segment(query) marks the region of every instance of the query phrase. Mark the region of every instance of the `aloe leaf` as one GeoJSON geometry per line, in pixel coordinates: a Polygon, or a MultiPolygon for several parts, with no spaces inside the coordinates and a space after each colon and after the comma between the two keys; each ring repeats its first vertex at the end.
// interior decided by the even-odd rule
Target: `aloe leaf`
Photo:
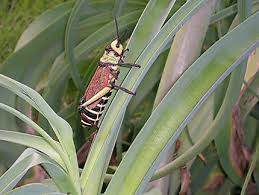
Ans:
{"type": "Polygon", "coordinates": [[[222,81],[227,77],[254,48],[258,46],[259,42],[259,27],[256,25],[259,18],[259,13],[256,13],[230,33],[220,40],[203,54],[182,76],[175,84],[160,104],[153,113],[135,140],[122,161],[109,185],[105,194],[138,194],[142,192],[145,185],[150,179],[159,161],[168,147],[173,144],[185,126],[202,104],[222,81]],[[248,35],[246,37],[242,36],[244,32],[248,35]],[[213,68],[217,65],[217,69],[213,68]],[[138,164],[142,164],[141,168],[138,164]]]}
{"type": "Polygon", "coordinates": [[[140,91],[142,92],[138,94],[132,98],[127,109],[127,113],[130,115],[134,112],[139,105],[150,92],[153,88],[159,81],[161,78],[165,62],[168,55],[168,50],[167,50],[161,54],[156,60],[148,72],[138,88],[139,92],[140,91]]]}
{"type": "MultiPolygon", "coordinates": [[[[42,194],[46,195],[46,194],[50,193],[53,195],[55,195],[52,193],[56,193],[57,192],[51,189],[47,187],[49,186],[44,185],[40,183],[32,183],[34,184],[29,184],[16,188],[13,190],[6,193],[6,195],[25,195],[23,194],[29,195],[42,194]]],[[[64,195],[66,194],[61,193],[64,195]]]]}
{"type": "Polygon", "coordinates": [[[233,5],[228,7],[217,12],[213,15],[212,16],[210,20],[211,25],[212,24],[218,22],[223,19],[230,16],[235,14],[236,12],[237,14],[237,4],[235,4],[233,5]]]}
{"type": "Polygon", "coordinates": [[[73,141],[73,133],[71,128],[67,122],[56,114],[40,95],[32,89],[12,79],[0,74],[0,86],[8,89],[14,93],[19,96],[30,104],[44,116],[49,122],[59,141],[64,152],[65,153],[60,153],[61,157],[64,161],[67,167],[71,177],[72,181],[79,184],[79,178],[77,160],[75,147],[73,141]]]}
{"type": "Polygon", "coordinates": [[[238,0],[237,3],[238,12],[240,21],[244,21],[251,13],[252,9],[252,0],[247,0],[249,1],[243,0],[238,0]]]}
{"type": "MultiPolygon", "coordinates": [[[[62,46],[61,42],[54,43],[57,37],[60,39],[60,31],[56,31],[56,27],[58,28],[62,22],[62,18],[66,12],[70,9],[71,3],[66,3],[62,5],[57,7],[52,10],[48,11],[37,18],[35,22],[30,25],[28,29],[24,32],[17,45],[16,52],[9,57],[0,67],[0,72],[7,75],[11,76],[18,80],[22,80],[31,86],[35,84],[30,83],[38,80],[40,76],[37,74],[43,69],[41,68],[48,69],[49,58],[51,58],[59,53],[59,46],[62,46]],[[34,72],[33,76],[30,71],[24,71],[28,69],[34,72]],[[38,55],[38,53],[42,54],[37,58],[34,57],[38,55]],[[51,38],[45,38],[49,35],[51,35],[51,38]],[[37,68],[35,68],[35,64],[38,64],[37,68]],[[37,22],[41,25],[36,25],[37,22]],[[50,46],[52,49],[48,49],[50,46]],[[41,45],[40,48],[37,46],[41,45]]],[[[6,129],[19,130],[21,129],[17,124],[14,116],[7,114],[0,110],[0,119],[1,127],[6,129]]],[[[0,88],[1,94],[0,101],[15,107],[16,101],[15,96],[4,89],[0,88]]],[[[23,147],[19,147],[14,149],[14,153],[23,150],[23,147]]],[[[2,146],[1,152],[4,151],[2,146]]],[[[10,147],[9,144],[5,144],[8,146],[10,147]]]]}
{"type": "MultiPolygon", "coordinates": [[[[66,3],[57,7],[52,10],[46,12],[37,18],[28,28],[23,34],[20,39],[17,45],[16,50],[4,63],[0,65],[0,71],[1,73],[12,77],[20,81],[22,80],[25,83],[30,86],[35,86],[49,66],[58,54],[63,50],[63,46],[62,42],[64,31],[63,29],[68,16],[71,3],[66,3]],[[31,74],[32,71],[35,74],[31,74]]],[[[18,130],[22,129],[16,122],[15,116],[9,115],[2,111],[0,111],[0,120],[1,128],[7,129],[18,130]]],[[[2,88],[1,87],[1,92],[0,101],[5,103],[11,106],[16,107],[16,97],[8,91],[2,88]]],[[[21,152],[25,149],[20,146],[19,148],[15,148],[11,156],[18,156],[15,152],[21,152]]],[[[20,110],[24,110],[21,106],[28,108],[27,105],[19,104],[18,106],[20,110]]],[[[14,147],[7,143],[6,142],[6,147],[14,147]]],[[[6,151],[1,146],[1,153],[6,151]]]]}
{"type": "Polygon", "coordinates": [[[209,146],[203,153],[206,159],[206,164],[203,162],[198,158],[196,158],[190,169],[192,177],[191,188],[193,194],[199,194],[199,192],[207,192],[207,189],[210,188],[210,185],[213,186],[213,177],[219,177],[219,178],[224,180],[224,174],[220,168],[217,155],[215,148],[212,147],[214,146],[209,146]]]}
{"type": "MultiPolygon", "coordinates": [[[[166,18],[175,1],[164,0],[162,1],[149,1],[149,2],[141,16],[133,33],[130,39],[128,46],[130,50],[134,43],[134,48],[130,53],[125,59],[125,61],[134,62],[141,52],[146,46],[151,39],[158,33],[166,18]],[[144,26],[146,31],[151,32],[148,36],[142,30],[144,26]]],[[[91,150],[87,161],[85,167],[81,176],[81,184],[83,187],[83,193],[96,194],[101,190],[102,182],[104,177],[105,171],[108,165],[110,156],[115,143],[118,131],[117,131],[109,142],[105,144],[105,140],[106,139],[101,139],[100,144],[94,145],[99,142],[98,136],[91,150]],[[102,146],[108,144],[108,146],[102,149],[102,146]]],[[[122,122],[122,118],[124,114],[118,116],[117,126],[120,126],[122,122]]],[[[101,128],[106,129],[103,135],[99,137],[105,136],[103,137],[106,138],[109,130],[110,132],[110,128],[105,128],[101,126],[101,128]]],[[[123,73],[122,76],[123,79],[123,73]]]]}
{"type": "Polygon", "coordinates": [[[114,17],[116,17],[116,18],[121,15],[123,10],[125,6],[126,5],[127,5],[128,0],[115,0],[113,14],[114,12],[114,17]]]}
{"type": "MultiPolygon", "coordinates": [[[[71,3],[65,3],[51,10],[47,11],[40,16],[25,30],[17,44],[15,52],[0,66],[0,71],[1,73],[12,77],[19,81],[22,81],[28,85],[35,87],[36,85],[42,77],[43,74],[48,70],[49,66],[55,58],[63,49],[62,39],[63,39],[65,21],[67,20],[71,5],[71,3]],[[32,71],[35,74],[31,74],[32,71]]],[[[1,95],[0,100],[6,104],[16,107],[25,112],[26,114],[28,110],[28,106],[22,102],[19,102],[17,106],[17,104],[15,95],[2,88],[1,89],[1,95]]],[[[2,111],[0,111],[0,118],[1,128],[7,129],[18,130],[24,129],[17,124],[14,116],[8,115],[2,111]]]]}
{"type": "MultiPolygon", "coordinates": [[[[30,26],[28,31],[26,31],[20,40],[18,44],[16,52],[9,57],[0,67],[0,72],[3,74],[8,75],[20,81],[23,80],[27,84],[31,85],[35,85],[34,81],[39,79],[38,73],[40,72],[42,75],[42,68],[47,69],[51,59],[57,55],[63,47],[61,41],[57,41],[57,39],[62,39],[62,35],[59,31],[63,23],[66,19],[66,15],[68,14],[68,3],[57,7],[53,11],[47,12],[41,16],[36,20],[41,24],[40,27],[34,24],[30,26]],[[53,17],[50,24],[49,19],[50,17],[53,17]],[[39,65],[35,70],[35,64],[39,65]],[[35,72],[32,76],[31,71],[35,72]],[[53,34],[58,35],[53,37],[53,34]],[[38,47],[39,44],[42,47],[38,47]],[[44,21],[46,22],[44,26],[44,21]]],[[[21,129],[17,125],[15,119],[12,115],[7,115],[0,110],[0,118],[1,128],[17,130],[21,129]]],[[[1,92],[0,101],[15,107],[16,101],[15,96],[6,90],[1,88],[1,92]]]]}
{"type": "MultiPolygon", "coordinates": [[[[220,21],[221,20],[237,13],[238,9],[238,7],[237,3],[235,4],[234,4],[217,12],[213,15],[212,16],[210,20],[210,23],[213,24],[220,21]]],[[[258,0],[254,0],[250,2],[248,2],[250,7],[252,3],[252,6],[254,6],[258,4],[259,2],[258,0]]],[[[244,7],[244,9],[250,9],[246,7],[248,6],[244,7]]],[[[241,7],[242,9],[242,4],[241,7]]]]}
{"type": "Polygon", "coordinates": [[[248,85],[248,83],[247,83],[243,90],[244,90],[240,99],[240,103],[239,104],[241,113],[240,114],[242,118],[241,119],[243,124],[245,121],[245,120],[252,109],[256,104],[258,100],[258,96],[257,95],[259,91],[259,87],[258,89],[259,83],[259,73],[257,72],[253,77],[248,85]]]}
{"type": "Polygon", "coordinates": [[[20,119],[24,122],[28,124],[30,127],[34,128],[35,131],[44,137],[45,140],[51,144],[54,148],[56,147],[60,147],[46,132],[33,121],[29,118],[20,112],[9,106],[4,104],[0,103],[0,109],[4,110],[14,115],[20,119]]]}
{"type": "MultiPolygon", "coordinates": [[[[177,32],[170,50],[163,73],[156,96],[153,109],[157,106],[166,94],[177,80],[192,63],[197,59],[201,52],[203,40],[204,40],[209,24],[210,19],[210,15],[213,13],[216,1],[214,0],[209,2],[208,2],[203,6],[186,22],[181,29],[177,32]]],[[[182,154],[189,145],[190,144],[189,137],[191,138],[190,134],[200,134],[196,131],[198,130],[202,131],[202,128],[194,128],[188,125],[188,130],[180,136],[179,141],[179,147],[177,150],[178,155],[182,154]],[[189,136],[186,136],[187,132],[189,136]]],[[[165,177],[153,182],[152,185],[159,187],[162,194],[167,194],[169,186],[169,177],[165,177]]],[[[161,163],[160,167],[164,165],[168,162],[172,161],[173,156],[174,146],[168,151],[165,159],[161,163]]],[[[198,125],[200,124],[204,124],[204,120],[196,120],[194,123],[198,125]]],[[[175,185],[172,185],[171,188],[178,189],[179,186],[175,185]]],[[[179,177],[173,178],[175,176],[170,176],[175,182],[179,177]]],[[[195,117],[195,119],[199,117],[200,112],[198,112],[195,117]]],[[[209,121],[209,117],[207,114],[206,121],[209,121]]],[[[207,108],[211,109],[208,104],[206,104],[207,108]]],[[[190,167],[191,163],[189,163],[187,167],[190,167]]]]}
{"type": "MultiPolygon", "coordinates": [[[[127,47],[130,51],[128,56],[127,54],[125,60],[127,62],[135,62],[141,53],[149,43],[159,32],[170,11],[175,3],[175,0],[165,0],[158,2],[154,1],[149,1],[141,15],[133,32],[128,43],[127,47]],[[146,32],[148,32],[148,36],[147,34],[146,32]]],[[[123,79],[126,76],[122,76],[123,79]]]]}
{"type": "MultiPolygon", "coordinates": [[[[233,121],[236,114],[232,109],[234,105],[238,99],[243,82],[245,75],[246,68],[247,62],[247,58],[242,62],[242,66],[238,67],[235,71],[231,76],[230,81],[227,92],[228,94],[228,90],[232,89],[231,95],[225,96],[225,100],[231,102],[227,105],[229,111],[224,116],[229,119],[225,121],[224,127],[222,127],[220,135],[216,137],[215,142],[220,159],[220,162],[224,170],[233,182],[238,185],[241,185],[243,179],[242,178],[243,171],[242,163],[245,158],[243,152],[239,153],[240,147],[242,147],[242,142],[241,138],[236,138],[235,135],[241,132],[241,128],[237,128],[237,122],[233,121]],[[227,151],[226,148],[230,148],[227,151]]],[[[248,17],[252,10],[252,6],[251,1],[238,0],[238,7],[239,21],[242,22],[248,17]]]]}
{"type": "Polygon", "coordinates": [[[245,195],[246,193],[246,189],[251,178],[252,174],[254,170],[255,169],[259,154],[259,143],[257,139],[256,149],[251,162],[249,167],[248,172],[245,179],[243,186],[242,185],[241,195],[245,195]]]}
{"type": "Polygon", "coordinates": [[[33,135],[17,132],[2,130],[0,130],[0,140],[23,145],[29,147],[34,148],[46,154],[51,158],[61,165],[62,165],[63,168],[65,168],[65,166],[62,160],[57,152],[50,146],[48,142],[47,142],[41,137],[33,135]]]}
{"type": "Polygon", "coordinates": [[[50,26],[53,25],[53,18],[54,20],[60,17],[62,17],[67,11],[71,10],[71,8],[73,4],[72,2],[67,2],[52,9],[48,10],[36,18],[28,27],[23,33],[19,39],[16,45],[15,51],[17,51],[25,46],[31,41],[33,40],[38,36],[50,26]],[[48,25],[46,27],[46,24],[50,24],[48,25]]]}
{"type": "Polygon", "coordinates": [[[79,21],[80,16],[82,9],[83,7],[84,9],[84,4],[88,3],[88,1],[83,0],[79,0],[77,1],[76,1],[74,6],[72,10],[66,27],[65,42],[65,52],[66,60],[69,65],[72,77],[74,82],[78,89],[83,90],[83,88],[80,76],[79,71],[75,63],[74,46],[75,48],[75,38],[78,32],[76,30],[76,28],[75,28],[79,21]]]}
{"type": "MultiPolygon", "coordinates": [[[[219,106],[218,106],[220,110],[220,114],[216,115],[216,119],[212,122],[204,134],[198,141],[195,145],[188,149],[188,151],[187,151],[172,162],[168,164],[159,170],[152,178],[152,180],[155,179],[162,177],[170,172],[172,172],[176,169],[179,168],[196,156],[206,148],[212,140],[216,138],[220,131],[219,129],[223,129],[222,131],[226,128],[222,125],[230,118],[227,117],[231,111],[232,110],[232,106],[235,104],[235,100],[232,100],[233,93],[238,93],[240,92],[235,89],[236,84],[237,84],[235,80],[232,81],[234,87],[227,88],[229,87],[227,86],[225,87],[224,94],[228,90],[228,91],[225,96],[228,97],[221,101],[220,102],[221,107],[219,106]]],[[[238,24],[237,19],[236,17],[233,21],[232,26],[229,28],[233,28],[238,24]]],[[[236,80],[240,80],[238,75],[236,80]]],[[[224,81],[224,85],[225,83],[227,85],[229,84],[224,81]]],[[[226,151],[223,147],[222,151],[226,151]]],[[[220,84],[220,87],[222,87],[222,84],[220,84]]],[[[217,88],[217,93],[219,92],[217,88]]],[[[223,137],[222,135],[221,138],[223,137]]]]}
{"type": "Polygon", "coordinates": [[[0,178],[0,192],[1,194],[10,190],[14,187],[30,168],[36,165],[43,164],[47,171],[53,179],[62,192],[70,192],[75,193],[75,190],[73,186],[69,181],[70,181],[69,177],[67,174],[60,166],[50,159],[45,155],[33,149],[28,148],[21,155],[15,162],[0,178]]]}

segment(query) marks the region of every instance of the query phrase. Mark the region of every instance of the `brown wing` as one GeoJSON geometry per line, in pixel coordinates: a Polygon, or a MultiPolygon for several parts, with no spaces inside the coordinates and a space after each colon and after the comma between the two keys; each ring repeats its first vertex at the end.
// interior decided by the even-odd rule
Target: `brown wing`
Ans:
{"type": "MultiPolygon", "coordinates": [[[[88,100],[95,95],[104,88],[108,86],[109,86],[109,79],[110,71],[108,67],[98,67],[88,86],[85,92],[84,97],[86,101],[88,100]]],[[[101,99],[99,99],[99,100],[95,102],[90,106],[88,107],[91,109],[95,107],[101,99]]]]}

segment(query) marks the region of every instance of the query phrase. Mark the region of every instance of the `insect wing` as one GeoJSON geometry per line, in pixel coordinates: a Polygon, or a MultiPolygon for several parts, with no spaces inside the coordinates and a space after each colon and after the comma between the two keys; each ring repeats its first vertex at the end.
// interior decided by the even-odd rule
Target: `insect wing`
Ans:
{"type": "MultiPolygon", "coordinates": [[[[103,89],[108,86],[109,86],[109,82],[110,78],[109,79],[110,73],[110,71],[108,67],[98,67],[86,90],[84,97],[85,97],[85,101],[89,100],[91,98],[103,89]]],[[[100,100],[97,101],[93,103],[95,104],[90,107],[95,107],[96,105],[100,100]]]]}

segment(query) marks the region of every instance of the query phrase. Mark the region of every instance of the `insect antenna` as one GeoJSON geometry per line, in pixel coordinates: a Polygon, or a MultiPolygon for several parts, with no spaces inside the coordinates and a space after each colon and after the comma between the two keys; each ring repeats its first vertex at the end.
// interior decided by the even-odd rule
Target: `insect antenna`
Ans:
{"type": "MultiPolygon", "coordinates": [[[[120,42],[120,39],[118,25],[116,17],[115,20],[116,32],[118,43],[117,44],[121,43],[120,42]]],[[[117,45],[116,44],[116,46],[117,46],[117,45]]],[[[118,46],[119,48],[119,45],[118,46]]]]}

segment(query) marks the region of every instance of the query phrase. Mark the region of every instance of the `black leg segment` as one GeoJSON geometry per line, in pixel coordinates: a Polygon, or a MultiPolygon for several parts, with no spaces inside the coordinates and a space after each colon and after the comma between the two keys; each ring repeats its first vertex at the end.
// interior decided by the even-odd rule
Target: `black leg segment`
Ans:
{"type": "Polygon", "coordinates": [[[135,67],[140,68],[141,66],[137,64],[127,63],[119,63],[116,65],[123,67],[135,67]]]}
{"type": "Polygon", "coordinates": [[[117,90],[121,90],[131,95],[134,95],[135,97],[136,93],[129,90],[120,86],[116,85],[113,83],[112,82],[112,87],[117,90]]]}

